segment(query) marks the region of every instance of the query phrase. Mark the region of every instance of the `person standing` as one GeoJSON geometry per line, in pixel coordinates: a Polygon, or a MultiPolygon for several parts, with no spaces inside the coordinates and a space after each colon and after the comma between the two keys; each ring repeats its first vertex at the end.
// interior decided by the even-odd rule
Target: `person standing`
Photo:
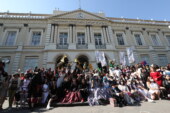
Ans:
{"type": "Polygon", "coordinates": [[[9,97],[9,111],[12,107],[12,105],[14,98],[14,97],[16,93],[19,89],[20,85],[20,80],[18,72],[16,75],[15,73],[11,79],[10,78],[9,85],[9,91],[8,89],[9,97]]]}
{"type": "Polygon", "coordinates": [[[0,59],[0,110],[2,110],[2,108],[4,101],[6,97],[8,86],[8,75],[4,70],[4,64],[0,59]]]}

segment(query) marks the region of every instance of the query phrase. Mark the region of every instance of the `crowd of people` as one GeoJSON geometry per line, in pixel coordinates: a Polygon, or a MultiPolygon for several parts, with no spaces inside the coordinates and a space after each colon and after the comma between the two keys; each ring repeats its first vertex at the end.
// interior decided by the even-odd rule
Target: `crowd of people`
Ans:
{"type": "Polygon", "coordinates": [[[98,69],[92,69],[88,67],[87,62],[86,65],[81,67],[78,65],[75,66],[74,70],[72,70],[71,66],[64,65],[58,66],[53,72],[51,69],[37,68],[28,70],[24,73],[22,72],[18,72],[12,75],[8,75],[8,73],[4,71],[5,64],[0,60],[0,108],[2,111],[3,104],[8,95],[9,106],[9,110],[11,109],[13,104],[15,103],[16,107],[25,107],[28,105],[31,110],[38,105],[45,105],[47,109],[50,109],[52,103],[64,103],[68,104],[80,102],[79,103],[89,102],[88,103],[90,106],[110,104],[114,107],[121,107],[130,105],[134,105],[142,101],[153,102],[160,99],[170,99],[170,63],[165,67],[163,67],[153,64],[149,66],[149,65],[139,63],[131,66],[116,65],[112,60],[108,66],[102,67],[98,65],[98,69]]]}

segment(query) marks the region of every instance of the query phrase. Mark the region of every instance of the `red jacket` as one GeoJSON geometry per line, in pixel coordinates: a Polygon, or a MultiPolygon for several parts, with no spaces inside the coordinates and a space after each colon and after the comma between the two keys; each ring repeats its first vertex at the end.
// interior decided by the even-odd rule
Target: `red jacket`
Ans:
{"type": "Polygon", "coordinates": [[[162,86],[162,74],[161,76],[160,72],[150,72],[150,75],[159,86],[162,86]]]}

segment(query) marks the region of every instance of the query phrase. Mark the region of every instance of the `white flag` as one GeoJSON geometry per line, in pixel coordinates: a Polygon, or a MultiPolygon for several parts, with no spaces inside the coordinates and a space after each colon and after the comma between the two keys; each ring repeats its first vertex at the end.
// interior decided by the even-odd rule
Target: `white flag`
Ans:
{"type": "Polygon", "coordinates": [[[127,52],[127,56],[128,56],[129,63],[134,63],[135,61],[135,60],[132,48],[126,48],[127,52]]]}
{"type": "Polygon", "coordinates": [[[107,65],[107,64],[104,52],[100,52],[100,59],[99,59],[101,63],[102,67],[107,65]]]}
{"type": "Polygon", "coordinates": [[[120,62],[121,64],[125,66],[126,64],[125,52],[119,52],[120,62]]]}
{"type": "Polygon", "coordinates": [[[107,65],[105,56],[104,52],[95,51],[96,61],[101,63],[102,67],[107,65]]]}
{"type": "Polygon", "coordinates": [[[99,51],[95,51],[96,61],[99,62],[101,62],[99,60],[100,52],[99,51]]]}

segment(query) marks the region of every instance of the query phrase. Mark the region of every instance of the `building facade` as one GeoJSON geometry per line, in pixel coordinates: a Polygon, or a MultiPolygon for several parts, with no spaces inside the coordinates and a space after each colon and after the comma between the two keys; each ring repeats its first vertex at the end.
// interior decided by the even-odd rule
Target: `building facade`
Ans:
{"type": "MultiPolygon", "coordinates": [[[[0,56],[4,62],[6,62],[5,70],[10,73],[13,73],[20,69],[24,71],[35,66],[55,69],[56,63],[60,61],[64,55],[67,57],[68,62],[74,62],[75,58],[79,60],[91,63],[96,68],[96,64],[95,51],[103,51],[105,54],[107,60],[114,59],[119,63],[119,52],[126,52],[126,47],[132,47],[134,52],[135,58],[137,63],[145,60],[148,64],[154,63],[160,65],[166,65],[170,60],[170,30],[168,27],[170,24],[170,22],[166,21],[157,21],[149,20],[133,19],[117,18],[105,17],[104,13],[93,13],[78,9],[78,10],[67,12],[55,10],[52,14],[39,14],[11,13],[7,12],[3,13],[0,13],[0,56]]],[[[127,62],[128,65],[128,59],[127,62]]]]}

